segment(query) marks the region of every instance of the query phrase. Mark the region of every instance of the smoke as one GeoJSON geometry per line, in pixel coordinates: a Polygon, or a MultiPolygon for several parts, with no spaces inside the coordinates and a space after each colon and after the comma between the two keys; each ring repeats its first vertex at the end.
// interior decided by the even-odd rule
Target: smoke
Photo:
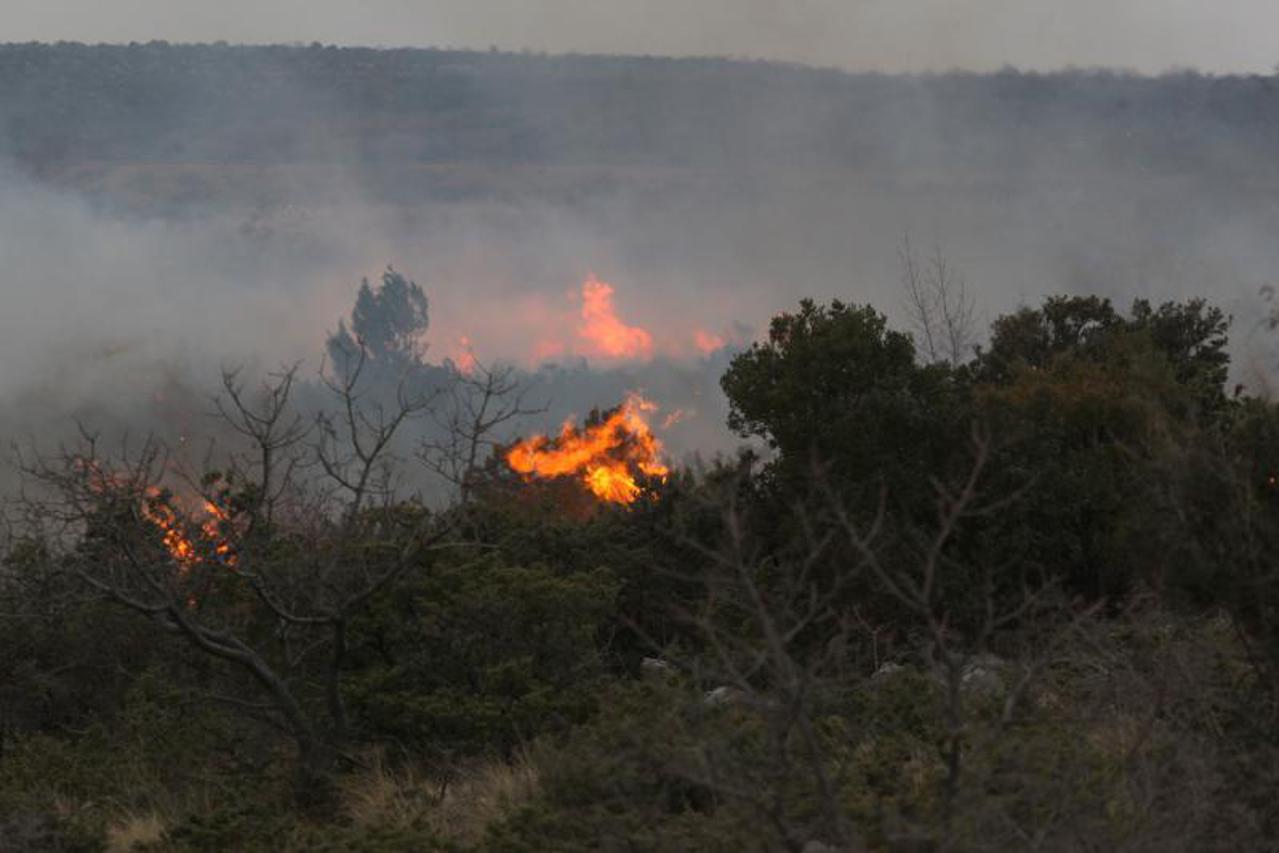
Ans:
{"type": "Polygon", "coordinates": [[[131,220],[102,216],[74,195],[39,186],[7,169],[0,175],[0,265],[4,270],[4,310],[0,315],[0,400],[6,401],[6,421],[34,428],[72,413],[93,412],[125,420],[136,415],[141,401],[231,360],[285,363],[315,350],[315,338],[345,300],[332,277],[322,231],[294,244],[259,253],[235,220],[221,216],[199,221],[131,220]]]}
{"type": "MultiPolygon", "coordinates": [[[[1121,304],[1205,296],[1236,316],[1236,358],[1246,366],[1274,364],[1271,337],[1257,331],[1258,293],[1279,268],[1279,219],[1267,149],[1230,124],[1161,125],[1170,95],[1150,81],[1082,75],[1055,82],[1009,75],[992,78],[849,78],[741,64],[709,65],[704,74],[736,101],[722,112],[662,63],[557,71],[554,59],[497,74],[470,56],[462,112],[528,137],[515,154],[428,162],[367,152],[374,143],[405,147],[394,126],[351,142],[336,134],[343,116],[302,126],[301,150],[326,152],[322,162],[292,162],[263,145],[253,163],[153,162],[146,155],[103,165],[66,164],[39,180],[20,167],[0,171],[0,434],[53,439],[80,418],[92,424],[177,435],[204,433],[220,367],[247,364],[251,374],[303,360],[302,376],[315,376],[327,335],[350,310],[361,278],[375,279],[388,263],[420,283],[431,301],[428,359],[519,363],[544,414],[517,425],[522,431],[556,432],[565,417],[615,405],[634,391],[656,401],[673,424],[662,438],[676,456],[731,448],[717,381],[732,351],[763,333],[771,316],[805,297],[870,302],[904,326],[898,252],[902,239],[941,251],[967,281],[982,322],[1051,293],[1101,293],[1121,304]],[[1134,99],[1142,115],[1127,130],[1102,109],[1069,107],[1062,90],[1134,99]],[[1045,86],[1020,100],[1034,111],[1011,119],[998,101],[952,91],[1045,86]],[[1132,134],[1171,141],[1121,147],[1132,134]],[[583,85],[578,73],[614,75],[583,85]],[[585,288],[593,274],[613,289],[585,288]]],[[[320,85],[293,79],[288,103],[337,104],[320,85]]],[[[462,158],[477,135],[454,147],[439,133],[429,141],[462,158]]],[[[1169,80],[1168,92],[1197,91],[1198,82],[1169,80]]]]}

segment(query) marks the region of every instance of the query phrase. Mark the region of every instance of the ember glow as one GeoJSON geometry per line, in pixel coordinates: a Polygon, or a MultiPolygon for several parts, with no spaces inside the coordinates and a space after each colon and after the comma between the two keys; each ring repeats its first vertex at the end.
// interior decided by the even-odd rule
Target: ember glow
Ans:
{"type": "Polygon", "coordinates": [[[640,477],[665,478],[670,470],[661,460],[662,444],[652,432],[644,416],[656,410],[657,406],[637,395],[632,395],[600,423],[586,426],[579,430],[573,422],[566,422],[557,438],[536,435],[518,443],[507,454],[507,461],[511,468],[529,480],[568,477],[578,478],[586,488],[602,501],[629,505],[641,494],[640,477]]]}
{"type": "Polygon", "coordinates": [[[222,529],[228,519],[227,513],[211,501],[204,500],[200,511],[201,519],[197,521],[194,515],[181,511],[174,496],[151,487],[142,503],[141,515],[159,530],[163,545],[175,563],[185,572],[202,561],[210,558],[225,566],[234,567],[239,560],[222,529]]]}
{"type": "Polygon", "coordinates": [[[727,340],[722,336],[700,329],[695,331],[694,336],[694,342],[698,350],[705,355],[709,355],[723,348],[727,345],[727,340]]]}
{"type": "Polygon", "coordinates": [[[614,287],[591,274],[582,286],[581,325],[578,330],[579,335],[588,345],[586,354],[625,359],[647,359],[653,356],[653,338],[649,332],[637,326],[629,326],[618,317],[613,302],[614,287]]]}
{"type": "Polygon", "coordinates": [[[464,375],[468,376],[472,374],[476,366],[476,361],[471,340],[468,335],[462,335],[459,339],[459,348],[456,355],[453,360],[458,371],[464,375]]]}
{"type": "MultiPolygon", "coordinates": [[[[229,513],[212,501],[204,498],[199,500],[200,509],[193,512],[184,509],[180,498],[171,491],[155,485],[148,485],[142,490],[137,513],[159,532],[161,541],[169,556],[184,574],[199,562],[211,560],[227,567],[235,567],[239,560],[225,530],[231,521],[229,513]]],[[[123,495],[133,491],[127,477],[106,469],[95,460],[76,457],[70,461],[84,479],[88,490],[98,496],[123,495]]]]}

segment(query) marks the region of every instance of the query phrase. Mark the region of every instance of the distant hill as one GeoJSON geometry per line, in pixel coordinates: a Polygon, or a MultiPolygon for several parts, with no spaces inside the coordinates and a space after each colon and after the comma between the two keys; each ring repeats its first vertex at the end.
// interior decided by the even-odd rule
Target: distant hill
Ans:
{"type": "Polygon", "coordinates": [[[200,199],[213,192],[262,193],[274,182],[304,179],[307,169],[354,169],[390,196],[407,191],[463,195],[492,191],[494,174],[540,191],[566,191],[639,174],[655,180],[746,172],[847,169],[895,180],[984,180],[1033,172],[1049,175],[1099,163],[1149,175],[1201,175],[1221,179],[1274,181],[1279,166],[1279,82],[1273,77],[1215,77],[1189,73],[1152,77],[1093,71],[902,76],[858,74],[771,63],[726,60],[537,55],[424,49],[142,44],[103,47],[64,43],[0,45],[0,155],[32,173],[109,193],[152,192],[200,199]]]}

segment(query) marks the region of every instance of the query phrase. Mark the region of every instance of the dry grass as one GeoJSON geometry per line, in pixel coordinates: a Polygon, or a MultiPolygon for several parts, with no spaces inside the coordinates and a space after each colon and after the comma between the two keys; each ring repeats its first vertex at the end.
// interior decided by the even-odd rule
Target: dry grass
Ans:
{"type": "Polygon", "coordinates": [[[379,756],[370,769],[349,778],[343,788],[344,811],[354,824],[367,827],[380,826],[400,827],[428,825],[443,838],[463,843],[478,842],[489,824],[529,801],[537,791],[537,771],[525,757],[521,756],[511,763],[494,760],[474,763],[458,770],[445,785],[441,779],[418,768],[389,768],[379,756]]]}
{"type": "Polygon", "coordinates": [[[480,839],[486,826],[523,805],[534,797],[538,788],[537,770],[528,759],[522,756],[511,764],[494,762],[478,765],[467,770],[449,787],[432,815],[432,826],[444,837],[462,842],[473,842],[480,839]]]}
{"type": "Polygon", "coordinates": [[[106,833],[106,853],[124,853],[157,845],[163,842],[165,831],[165,823],[159,815],[153,812],[142,814],[127,815],[118,819],[108,826],[106,833]]]}
{"type": "Polygon", "coordinates": [[[369,769],[353,775],[344,780],[342,789],[343,809],[354,824],[363,827],[412,825],[430,810],[434,801],[434,784],[415,768],[392,769],[386,766],[381,756],[376,755],[369,769]]]}

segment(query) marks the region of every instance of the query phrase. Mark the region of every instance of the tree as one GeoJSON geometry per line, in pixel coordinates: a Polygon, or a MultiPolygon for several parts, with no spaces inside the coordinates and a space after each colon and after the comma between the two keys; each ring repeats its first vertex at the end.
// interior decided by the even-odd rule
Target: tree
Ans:
{"type": "Polygon", "coordinates": [[[1230,317],[1202,299],[1163,303],[1155,309],[1146,299],[1135,300],[1128,318],[1118,313],[1108,299],[1095,296],[1048,297],[1039,309],[1024,308],[994,321],[989,349],[978,352],[978,371],[981,381],[998,384],[1012,381],[1017,366],[1046,370],[1053,359],[1065,357],[1101,362],[1115,355],[1117,342],[1125,337],[1144,336],[1172,367],[1178,384],[1191,389],[1200,412],[1219,412],[1224,403],[1229,356],[1226,349],[1230,317]]]}
{"type": "Polygon", "coordinates": [[[918,343],[928,363],[945,362],[956,368],[971,356],[974,345],[974,302],[968,291],[966,280],[948,261],[938,247],[925,262],[917,256],[908,236],[904,240],[899,253],[902,281],[906,294],[908,315],[919,337],[918,343]]]}
{"type": "Polygon", "coordinates": [[[376,288],[371,286],[367,278],[362,280],[351,316],[349,331],[345,320],[340,320],[337,331],[330,336],[327,343],[328,355],[339,375],[348,374],[359,360],[370,360],[378,371],[386,371],[398,376],[413,368],[421,366],[425,350],[423,338],[429,326],[428,299],[419,286],[388,266],[376,288]]]}
{"type": "Polygon", "coordinates": [[[1010,380],[1015,365],[1024,365],[1033,368],[1045,368],[1053,356],[1067,352],[1084,353],[1094,351],[1110,330],[1123,325],[1122,319],[1114,309],[1109,299],[1097,297],[1054,296],[1046,299],[1040,309],[1022,308],[1012,314],[999,317],[993,323],[989,349],[977,353],[983,381],[998,382],[1010,380]]]}
{"type": "Polygon", "coordinates": [[[388,449],[397,430],[427,404],[402,395],[396,409],[365,408],[358,393],[361,360],[344,380],[329,383],[339,416],[322,415],[316,430],[308,430],[290,406],[295,367],[267,379],[254,394],[245,389],[235,372],[224,373],[220,417],[246,440],[247,450],[230,454],[224,468],[186,469],[154,439],[137,450],[104,455],[96,436],[86,432],[79,446],[26,458],[22,466],[32,488],[26,492],[27,516],[47,520],[37,532],[44,557],[106,600],[142,616],[228,667],[230,694],[210,693],[207,701],[229,704],[285,731],[297,744],[300,793],[324,784],[348,732],[341,681],[347,658],[347,629],[351,616],[446,542],[452,530],[450,518],[398,500],[389,486],[388,449]],[[321,471],[318,479],[295,476],[302,465],[321,471]]]}
{"type": "Polygon", "coordinates": [[[1133,532],[1143,508],[1151,503],[1159,465],[1187,430],[1222,427],[1228,409],[1224,386],[1229,359],[1224,350],[1229,319],[1201,300],[1163,304],[1157,309],[1138,299],[1129,317],[1119,314],[1107,300],[1094,297],[1050,297],[1037,309],[1025,308],[995,321],[989,350],[978,353],[973,392],[979,414],[1007,440],[992,464],[994,477],[1035,475],[1034,489],[995,525],[1003,534],[989,536],[993,546],[1004,551],[1004,559],[1062,579],[1072,592],[1119,606],[1136,584],[1149,580],[1153,566],[1143,558],[1141,536],[1133,532]]]}
{"type": "Polygon", "coordinates": [[[720,382],[730,403],[729,425],[742,436],[763,438],[778,455],[770,469],[784,485],[804,482],[816,460],[830,467],[828,475],[844,486],[856,485],[873,498],[881,484],[890,484],[895,498],[926,495],[927,477],[943,468],[953,439],[963,434],[963,387],[946,364],[918,365],[910,336],[890,329],[884,316],[868,306],[855,306],[836,301],[824,307],[805,299],[797,313],[778,315],[772,323],[768,340],[735,357],[720,382]]]}
{"type": "Polygon", "coordinates": [[[435,418],[438,434],[423,440],[418,452],[426,465],[456,489],[459,502],[467,505],[492,455],[509,437],[500,434],[504,426],[520,418],[545,411],[545,407],[525,406],[526,389],[522,388],[513,366],[501,364],[488,365],[475,361],[469,372],[455,371],[446,393],[447,401],[435,418]]]}
{"type": "Polygon", "coordinates": [[[1155,308],[1146,300],[1134,300],[1129,325],[1134,332],[1147,334],[1155,347],[1165,355],[1174,370],[1176,381],[1191,390],[1199,409],[1206,414],[1220,413],[1226,402],[1226,388],[1230,359],[1226,349],[1231,318],[1220,309],[1200,298],[1181,302],[1166,302],[1155,308]]]}

